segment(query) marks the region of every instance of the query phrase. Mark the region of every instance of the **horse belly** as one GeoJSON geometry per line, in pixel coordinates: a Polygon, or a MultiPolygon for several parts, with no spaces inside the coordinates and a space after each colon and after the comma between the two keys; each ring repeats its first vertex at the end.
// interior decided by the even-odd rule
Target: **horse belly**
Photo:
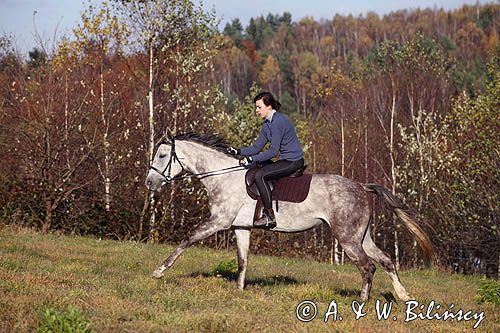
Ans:
{"type": "Polygon", "coordinates": [[[314,209],[311,209],[303,203],[297,203],[279,202],[279,210],[275,213],[277,221],[277,227],[273,229],[274,231],[285,232],[298,232],[307,230],[324,223],[324,218],[321,213],[314,209]]]}

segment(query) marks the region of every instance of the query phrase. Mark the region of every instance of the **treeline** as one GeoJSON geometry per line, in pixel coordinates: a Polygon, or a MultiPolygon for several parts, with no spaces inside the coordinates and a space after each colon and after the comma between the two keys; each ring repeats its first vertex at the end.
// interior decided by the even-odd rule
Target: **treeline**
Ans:
{"type": "MultiPolygon", "coordinates": [[[[307,17],[295,23],[289,13],[252,18],[245,28],[238,19],[229,22],[220,33],[216,28],[217,18],[189,0],[121,1],[85,9],[79,27],[51,48],[44,44],[30,52],[27,60],[15,52],[13,39],[5,35],[0,42],[0,90],[1,223],[122,239],[161,241],[177,241],[209,214],[204,190],[197,181],[171,184],[161,194],[149,194],[143,184],[156,141],[169,129],[175,132],[190,131],[221,134],[234,146],[252,143],[260,127],[251,99],[261,89],[272,91],[283,103],[283,112],[295,121],[311,172],[340,174],[362,183],[381,183],[399,195],[414,210],[417,217],[430,225],[442,267],[470,273],[477,272],[496,277],[499,272],[499,151],[500,107],[499,4],[467,6],[451,11],[434,9],[397,11],[381,17],[373,13],[357,17],[340,15],[319,22],[307,17]]],[[[252,237],[253,252],[307,256],[320,260],[342,263],[346,259],[326,226],[302,234],[278,235],[256,231],[252,237]]],[[[372,237],[403,266],[422,266],[422,257],[413,241],[390,216],[373,215],[372,237]]],[[[233,242],[232,232],[223,232],[209,239],[210,246],[229,247],[233,242]]]]}

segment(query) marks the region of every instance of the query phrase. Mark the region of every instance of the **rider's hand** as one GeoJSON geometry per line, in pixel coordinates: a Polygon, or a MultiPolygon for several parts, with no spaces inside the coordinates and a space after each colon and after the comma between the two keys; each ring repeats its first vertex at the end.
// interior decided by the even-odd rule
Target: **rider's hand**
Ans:
{"type": "Polygon", "coordinates": [[[229,146],[226,150],[229,154],[234,155],[239,155],[240,153],[239,149],[237,149],[231,146],[229,146]]]}
{"type": "Polygon", "coordinates": [[[252,163],[253,161],[254,160],[250,157],[246,157],[242,158],[239,162],[240,166],[242,166],[246,167],[252,163]]]}

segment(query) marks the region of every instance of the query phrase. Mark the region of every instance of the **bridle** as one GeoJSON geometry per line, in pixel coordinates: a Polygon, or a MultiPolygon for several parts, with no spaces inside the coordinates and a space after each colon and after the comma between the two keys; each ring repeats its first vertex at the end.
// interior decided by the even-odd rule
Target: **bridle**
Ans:
{"type": "Polygon", "coordinates": [[[179,163],[182,169],[181,174],[185,169],[178,157],[175,150],[175,139],[172,139],[172,142],[168,142],[168,141],[164,139],[159,143],[158,147],[163,144],[171,144],[171,149],[170,154],[169,161],[163,171],[161,171],[152,165],[150,165],[150,169],[158,173],[168,181],[172,180],[177,177],[171,177],[171,171],[172,163],[173,163],[177,160],[179,163]]]}
{"type": "Polygon", "coordinates": [[[242,170],[246,168],[242,166],[235,166],[212,171],[204,172],[195,174],[191,174],[183,175],[182,174],[186,169],[178,157],[176,153],[175,146],[175,138],[170,142],[164,138],[158,145],[165,144],[170,144],[171,146],[169,161],[163,171],[151,165],[150,169],[156,172],[162,176],[168,182],[175,180],[177,180],[194,177],[201,179],[211,176],[220,175],[242,170]],[[171,171],[172,165],[176,160],[182,168],[181,172],[177,175],[171,178],[171,171]]]}

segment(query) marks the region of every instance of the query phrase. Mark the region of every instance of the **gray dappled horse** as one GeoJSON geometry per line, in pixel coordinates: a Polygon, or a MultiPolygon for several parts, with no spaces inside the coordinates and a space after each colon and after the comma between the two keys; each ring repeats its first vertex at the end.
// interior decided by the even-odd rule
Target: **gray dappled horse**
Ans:
{"type": "MultiPolygon", "coordinates": [[[[245,189],[245,170],[239,166],[236,158],[226,153],[227,143],[217,136],[192,133],[185,133],[164,139],[160,142],[146,180],[147,187],[151,190],[159,190],[166,182],[187,177],[199,177],[208,192],[211,217],[187,236],[161,266],[154,271],[153,276],[159,279],[171,267],[182,252],[189,246],[214,234],[219,231],[233,229],[236,234],[238,262],[238,288],[243,289],[248,260],[249,245],[256,201],[249,197],[245,189]],[[184,175],[183,170],[191,171],[192,175],[184,175]]],[[[298,203],[280,202],[280,210],[276,212],[277,224],[271,231],[284,232],[295,232],[304,231],[326,222],[331,228],[332,233],[360,272],[363,280],[360,298],[363,302],[369,298],[374,273],[376,268],[370,259],[380,264],[389,276],[399,299],[406,300],[411,299],[400,281],[393,262],[386,254],[375,245],[370,235],[369,224],[373,209],[371,199],[374,194],[401,219],[416,239],[427,256],[434,257],[433,247],[428,237],[395,196],[383,186],[374,184],[361,184],[337,175],[325,174],[316,174],[312,177],[310,191],[305,201],[298,203]]]]}

